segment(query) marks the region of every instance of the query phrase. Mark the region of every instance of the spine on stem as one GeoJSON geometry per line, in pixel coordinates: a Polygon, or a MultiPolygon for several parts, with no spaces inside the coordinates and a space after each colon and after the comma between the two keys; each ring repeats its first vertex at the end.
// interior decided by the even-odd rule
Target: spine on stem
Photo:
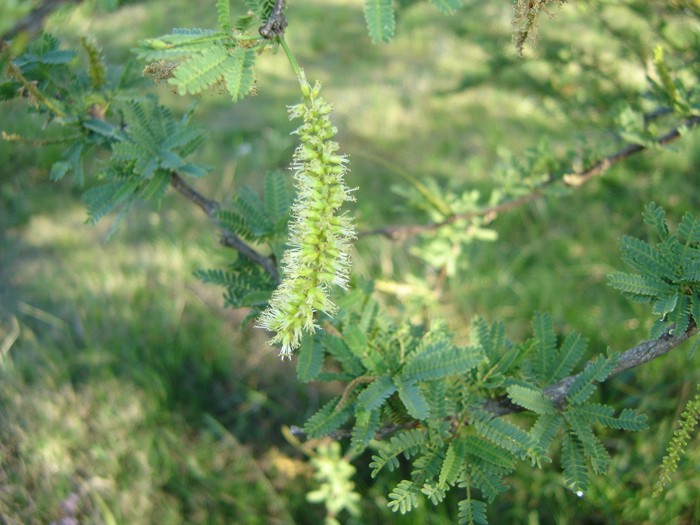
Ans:
{"type": "Polygon", "coordinates": [[[356,236],[352,219],[339,211],[344,202],[355,200],[344,183],[344,176],[347,171],[347,157],[338,153],[339,145],[330,139],[338,132],[329,119],[332,108],[320,95],[321,86],[318,82],[312,87],[307,81],[303,72],[299,69],[298,74],[303,96],[303,102],[288,108],[290,119],[303,118],[303,124],[292,133],[299,134],[300,143],[294,154],[292,166],[295,178],[296,196],[291,211],[289,246],[281,261],[283,280],[272,296],[268,307],[258,319],[258,326],[276,333],[270,344],[281,344],[280,358],[290,358],[293,351],[299,347],[303,332],[313,333],[316,328],[315,315],[318,311],[333,315],[337,308],[330,298],[331,285],[347,288],[349,280],[351,240],[356,236]]]}

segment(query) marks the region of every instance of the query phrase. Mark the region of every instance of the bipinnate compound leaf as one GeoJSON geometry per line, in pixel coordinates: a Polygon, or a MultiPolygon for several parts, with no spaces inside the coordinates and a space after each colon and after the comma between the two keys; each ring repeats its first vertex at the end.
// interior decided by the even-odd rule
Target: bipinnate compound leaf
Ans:
{"type": "Polygon", "coordinates": [[[589,363],[581,373],[576,378],[572,384],[567,395],[568,401],[575,405],[583,404],[595,390],[595,383],[604,381],[612,371],[617,363],[620,354],[613,354],[608,357],[601,355],[589,363]]]}
{"type": "Polygon", "coordinates": [[[371,383],[358,395],[357,400],[358,406],[365,410],[374,410],[380,408],[384,403],[397,389],[397,388],[390,377],[382,376],[371,383]]]}
{"type": "Polygon", "coordinates": [[[668,262],[658,250],[645,241],[631,236],[623,236],[620,241],[620,248],[623,260],[636,270],[646,274],[650,274],[659,277],[673,278],[673,271],[668,262]]]}
{"type": "Polygon", "coordinates": [[[439,486],[444,487],[455,483],[464,465],[465,455],[465,445],[463,441],[458,438],[451,441],[444,458],[441,468],[438,480],[439,486]]]}
{"type": "Polygon", "coordinates": [[[686,240],[686,243],[700,243],[700,220],[696,219],[690,212],[686,212],[683,216],[678,228],[679,235],[686,240]]]}
{"type": "Polygon", "coordinates": [[[322,368],[324,352],[321,344],[315,341],[314,335],[308,335],[302,339],[299,351],[297,362],[297,377],[302,382],[307,382],[315,380],[322,368]]]}
{"type": "Polygon", "coordinates": [[[459,510],[458,517],[458,525],[488,525],[488,522],[486,512],[486,503],[471,498],[460,501],[458,505],[459,510]]]}
{"type": "Polygon", "coordinates": [[[528,456],[537,445],[536,440],[527,432],[516,425],[500,418],[492,417],[491,414],[483,412],[474,412],[472,422],[477,433],[482,437],[491,442],[523,459],[528,456]]]}
{"type": "Polygon", "coordinates": [[[417,496],[419,491],[413,482],[408,480],[404,480],[399,483],[389,495],[389,501],[387,505],[393,512],[398,512],[401,514],[405,514],[415,508],[418,502],[417,496]]]}
{"type": "Polygon", "coordinates": [[[555,408],[553,402],[548,398],[539,390],[518,385],[512,385],[507,388],[508,396],[512,402],[526,409],[539,414],[551,414],[555,412],[555,408]]]}
{"type": "Polygon", "coordinates": [[[395,29],[395,16],[393,0],[365,0],[364,7],[365,20],[370,37],[373,43],[383,42],[387,43],[392,39],[395,29]]]}
{"type": "Polygon", "coordinates": [[[430,408],[426,399],[416,381],[410,381],[406,382],[399,379],[397,382],[398,394],[408,413],[412,417],[418,420],[426,420],[430,415],[430,408]]]}
{"type": "Polygon", "coordinates": [[[207,47],[207,48],[199,54],[193,54],[185,61],[180,64],[173,72],[173,77],[169,79],[169,83],[177,88],[179,95],[192,94],[197,94],[210,87],[222,77],[229,59],[229,55],[224,48],[216,46],[207,47]]]}
{"type": "Polygon", "coordinates": [[[483,496],[487,499],[488,503],[492,503],[497,497],[509,488],[505,483],[502,473],[489,468],[486,468],[478,463],[469,465],[470,482],[480,490],[483,496]]]}
{"type": "Polygon", "coordinates": [[[533,316],[532,325],[535,343],[535,357],[533,370],[537,378],[545,385],[547,381],[547,372],[554,359],[556,341],[556,337],[551,316],[548,312],[538,312],[533,316]]]}
{"type": "Polygon", "coordinates": [[[407,458],[412,457],[425,448],[426,439],[426,435],[424,431],[419,429],[411,429],[411,430],[399,432],[389,440],[389,443],[379,450],[377,455],[372,456],[372,461],[369,466],[372,470],[371,474],[372,478],[376,477],[380,470],[386,467],[391,471],[398,467],[399,463],[397,457],[402,454],[407,458]]]}
{"type": "Polygon", "coordinates": [[[223,31],[227,32],[231,30],[231,21],[230,4],[230,0],[216,0],[216,8],[218,16],[218,22],[220,27],[223,31]]]}
{"type": "Polygon", "coordinates": [[[431,345],[422,352],[417,354],[404,368],[401,374],[402,381],[424,381],[438,379],[452,375],[462,374],[477,366],[483,359],[483,355],[480,349],[471,347],[456,347],[446,342],[439,342],[431,345]]]}
{"type": "Polygon", "coordinates": [[[636,302],[645,303],[652,302],[656,297],[665,296],[673,292],[674,288],[663,280],[652,276],[646,275],[633,274],[624,272],[614,272],[608,276],[608,284],[636,302]]]}
{"type": "Polygon", "coordinates": [[[250,91],[254,81],[254,75],[253,68],[255,61],[255,52],[249,49],[236,48],[230,55],[227,61],[223,74],[226,84],[227,89],[234,102],[246,96],[250,91]]]}
{"type": "Polygon", "coordinates": [[[318,438],[324,436],[337,429],[347,421],[352,416],[352,404],[348,403],[340,409],[336,410],[340,397],[340,395],[330,401],[311,417],[306,422],[303,428],[305,433],[311,438],[318,438]]]}
{"type": "Polygon", "coordinates": [[[437,7],[441,11],[446,14],[451,14],[462,6],[462,0],[430,0],[430,3],[437,7]]]}
{"type": "Polygon", "coordinates": [[[562,444],[562,461],[563,471],[566,483],[570,487],[572,491],[582,494],[588,489],[589,477],[583,447],[573,432],[566,432],[564,436],[562,444]]]}
{"type": "Polygon", "coordinates": [[[587,339],[577,332],[571,332],[565,338],[560,348],[556,352],[555,357],[548,367],[545,383],[551,384],[569,375],[575,366],[582,358],[587,346],[587,339]]]}
{"type": "Polygon", "coordinates": [[[472,458],[477,458],[482,461],[493,466],[502,471],[507,472],[512,471],[515,467],[515,458],[513,455],[499,447],[495,447],[487,441],[476,435],[469,435],[464,440],[464,448],[472,458]]]}
{"type": "Polygon", "coordinates": [[[357,450],[363,450],[375,436],[381,425],[380,410],[374,410],[370,411],[359,409],[356,414],[356,422],[351,435],[351,447],[357,450]]]}

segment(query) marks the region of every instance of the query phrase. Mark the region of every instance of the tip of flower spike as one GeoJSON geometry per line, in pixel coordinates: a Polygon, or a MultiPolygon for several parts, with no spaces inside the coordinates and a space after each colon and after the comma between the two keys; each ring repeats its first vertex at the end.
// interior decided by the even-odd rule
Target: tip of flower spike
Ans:
{"type": "Polygon", "coordinates": [[[281,349],[280,350],[279,356],[282,361],[286,359],[290,360],[291,362],[292,350],[291,346],[287,345],[283,345],[281,349]]]}

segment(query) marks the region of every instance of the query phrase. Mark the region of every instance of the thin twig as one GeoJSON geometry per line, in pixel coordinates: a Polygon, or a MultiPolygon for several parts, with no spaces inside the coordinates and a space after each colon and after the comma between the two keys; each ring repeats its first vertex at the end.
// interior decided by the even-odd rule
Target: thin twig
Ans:
{"type": "MultiPolygon", "coordinates": [[[[382,235],[392,240],[402,240],[418,234],[433,231],[461,220],[466,220],[479,217],[494,219],[498,214],[521,206],[542,196],[544,188],[558,182],[570,187],[579,187],[595,177],[603,174],[614,165],[625,159],[648,149],[646,145],[630,144],[616,152],[597,161],[582,171],[557,175],[551,174],[533,192],[502,203],[477,210],[453,215],[440,222],[414,225],[392,225],[359,232],[358,238],[376,235],[382,235]]],[[[700,125],[700,116],[694,116],[687,119],[680,125],[672,129],[657,139],[656,144],[665,145],[680,138],[684,131],[700,125]]]]}
{"type": "Polygon", "coordinates": [[[274,279],[275,283],[279,283],[279,275],[276,267],[272,259],[256,251],[243,241],[238,235],[223,228],[218,218],[218,212],[221,207],[217,201],[205,197],[196,190],[179,175],[173,172],[171,175],[171,185],[185,197],[197,205],[218,227],[221,233],[221,244],[234,249],[248,259],[260,266],[274,279]]]}
{"type": "Polygon", "coordinates": [[[32,36],[42,30],[44,19],[63,4],[71,2],[76,2],[78,3],[82,0],[45,0],[42,4],[33,9],[30,13],[18,21],[15,25],[0,36],[0,41],[7,41],[22,33],[28,33],[32,36]]]}

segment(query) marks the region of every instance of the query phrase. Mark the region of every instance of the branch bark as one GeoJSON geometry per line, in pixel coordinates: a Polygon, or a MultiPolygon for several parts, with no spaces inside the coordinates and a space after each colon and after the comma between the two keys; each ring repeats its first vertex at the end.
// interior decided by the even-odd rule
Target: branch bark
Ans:
{"type": "MultiPolygon", "coordinates": [[[[620,355],[618,362],[609,377],[613,376],[623,371],[642,365],[667,353],[698,333],[698,327],[694,324],[680,336],[674,336],[666,334],[657,339],[645,341],[627,350],[620,355]]],[[[559,407],[563,407],[570,388],[580,374],[576,374],[565,378],[554,384],[544,389],[544,394],[559,407]]],[[[523,412],[523,408],[513,403],[505,396],[486,401],[483,408],[499,416],[512,413],[523,412]]]]}
{"type": "Polygon", "coordinates": [[[273,259],[258,252],[248,245],[237,235],[223,228],[217,217],[217,213],[221,207],[218,201],[207,198],[201,194],[178,174],[173,172],[171,175],[171,186],[186,198],[194,203],[216,224],[220,231],[221,235],[221,244],[234,249],[242,255],[261,267],[274,279],[275,283],[279,283],[279,274],[273,259]]]}
{"type": "MultiPolygon", "coordinates": [[[[433,231],[458,221],[481,217],[493,220],[499,214],[517,208],[542,196],[544,188],[558,182],[573,188],[579,187],[588,182],[593,178],[603,174],[616,164],[636,154],[648,150],[646,146],[635,144],[629,144],[616,152],[597,161],[582,171],[562,174],[552,174],[537,188],[533,192],[502,203],[477,210],[453,215],[440,222],[415,225],[392,225],[358,232],[358,238],[376,235],[381,235],[391,240],[403,240],[418,234],[433,231]]],[[[657,145],[665,145],[680,138],[684,130],[691,129],[700,125],[700,116],[692,116],[679,125],[661,136],[657,140],[657,145]]]]}

